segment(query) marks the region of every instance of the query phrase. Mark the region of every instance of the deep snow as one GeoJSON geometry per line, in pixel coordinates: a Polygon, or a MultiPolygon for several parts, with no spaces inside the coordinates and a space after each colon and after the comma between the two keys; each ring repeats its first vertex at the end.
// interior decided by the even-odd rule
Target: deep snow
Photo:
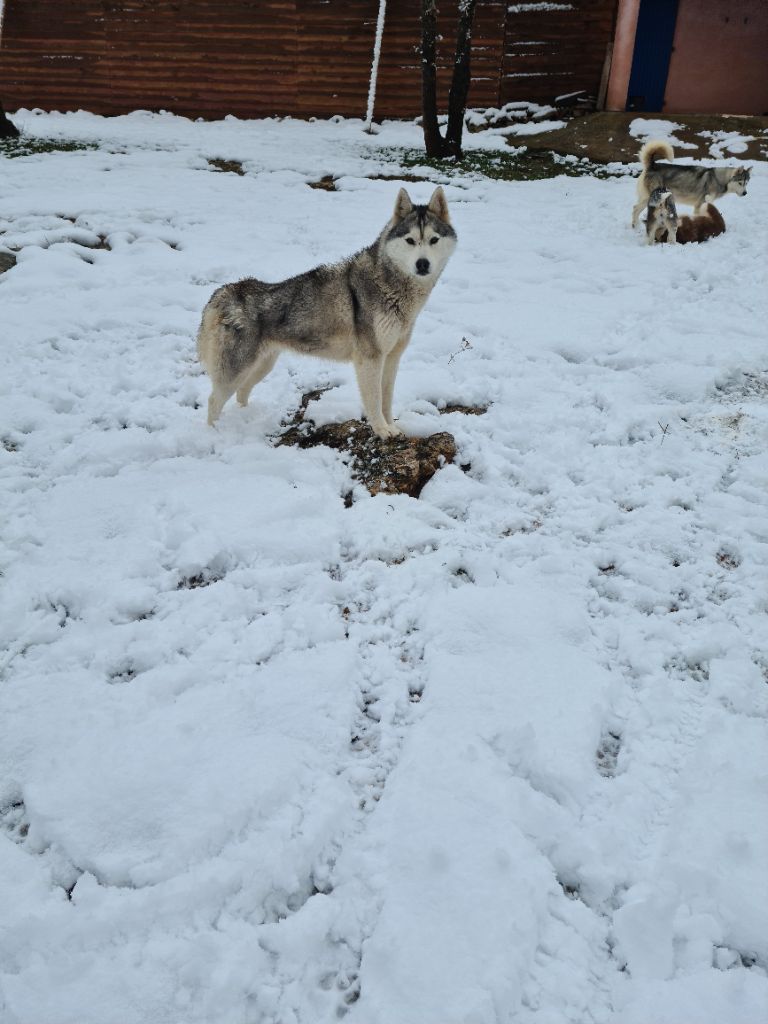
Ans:
{"type": "Polygon", "coordinates": [[[407,186],[419,201],[444,181],[460,245],[420,320],[401,367],[395,405],[408,432],[454,432],[461,456],[435,476],[418,500],[350,491],[349,469],[333,451],[273,448],[270,439],[307,389],[334,384],[309,410],[318,422],[360,413],[350,369],[301,359],[281,361],[244,410],[228,405],[216,431],[205,426],[207,383],[195,361],[193,339],[202,307],[216,284],[249,274],[275,280],[370,243],[388,218],[397,188],[385,148],[420,143],[416,126],[388,124],[370,138],[358,122],[190,122],[164,114],[115,118],[23,112],[15,119],[31,135],[99,141],[99,149],[3,160],[0,243],[19,252],[19,265],[2,277],[0,656],[0,1022],[8,1024],[320,1024],[345,1016],[349,1024],[757,1024],[768,1019],[768,725],[766,233],[768,172],[757,165],[748,197],[722,200],[727,235],[701,246],[647,248],[628,227],[635,182],[582,177],[520,183],[438,175],[407,186]],[[451,402],[489,404],[485,415],[439,414],[451,402]],[[246,176],[213,172],[212,157],[244,161],[246,176]],[[326,173],[339,177],[336,193],[306,187],[326,173]]]}

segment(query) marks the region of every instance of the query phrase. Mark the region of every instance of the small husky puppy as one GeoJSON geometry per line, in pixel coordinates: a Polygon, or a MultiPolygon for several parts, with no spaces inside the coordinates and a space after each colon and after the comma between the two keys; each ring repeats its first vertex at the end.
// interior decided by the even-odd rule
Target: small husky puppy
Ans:
{"type": "Polygon", "coordinates": [[[692,216],[679,216],[671,192],[658,188],[651,193],[649,199],[646,226],[646,235],[648,244],[663,242],[681,243],[702,242],[725,232],[725,223],[718,209],[712,204],[704,203],[701,214],[692,216]]]}
{"type": "Polygon", "coordinates": [[[324,265],[276,284],[250,278],[219,287],[204,309],[198,336],[198,354],[212,381],[212,391],[208,405],[208,424],[215,424],[228,397],[235,393],[240,406],[246,406],[251,389],[269,373],[283,350],[353,363],[364,409],[371,428],[382,439],[403,434],[392,419],[392,399],[399,360],[408,343],[416,320],[453,251],[457,241],[442,188],[437,187],[427,205],[414,205],[405,189],[398,191],[393,216],[373,244],[338,264],[324,265]]]}
{"type": "Polygon", "coordinates": [[[662,140],[650,140],[641,148],[640,157],[643,167],[637,186],[638,200],[632,211],[632,227],[636,226],[641,211],[648,202],[651,192],[660,187],[671,193],[675,202],[694,206],[694,214],[698,213],[705,202],[716,200],[730,192],[740,196],[746,195],[751,169],[744,167],[721,167],[707,168],[690,165],[678,165],[659,161],[673,159],[674,153],[670,144],[662,140]]]}
{"type": "Polygon", "coordinates": [[[679,219],[671,192],[659,187],[651,192],[648,202],[646,224],[646,240],[649,245],[662,242],[676,242],[679,219]]]}

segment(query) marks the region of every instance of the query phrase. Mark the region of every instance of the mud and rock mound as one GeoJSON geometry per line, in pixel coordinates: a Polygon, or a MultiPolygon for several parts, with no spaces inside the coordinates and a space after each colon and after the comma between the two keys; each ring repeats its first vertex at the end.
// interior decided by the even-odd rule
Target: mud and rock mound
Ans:
{"type": "Polygon", "coordinates": [[[302,405],[293,422],[274,442],[278,445],[293,445],[303,449],[322,445],[349,455],[353,478],[364,484],[371,494],[405,494],[418,498],[423,488],[439,468],[454,461],[457,451],[454,438],[449,432],[441,432],[425,437],[400,437],[384,440],[378,438],[364,421],[353,420],[317,426],[303,415],[309,402],[315,397],[313,393],[302,400],[302,405]]]}
{"type": "Polygon", "coordinates": [[[15,255],[9,251],[4,250],[0,250],[0,274],[1,274],[9,270],[16,265],[17,260],[15,255]]]}

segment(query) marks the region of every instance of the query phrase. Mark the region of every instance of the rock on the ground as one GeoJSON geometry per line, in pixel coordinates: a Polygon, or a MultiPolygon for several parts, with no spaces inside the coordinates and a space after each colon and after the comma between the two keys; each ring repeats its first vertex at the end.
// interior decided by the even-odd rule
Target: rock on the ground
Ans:
{"type": "Polygon", "coordinates": [[[8,251],[0,250],[0,273],[3,273],[9,270],[16,265],[17,260],[14,254],[8,251]]]}
{"type": "Polygon", "coordinates": [[[306,448],[324,445],[351,455],[352,476],[366,486],[372,495],[401,493],[417,498],[425,485],[440,467],[453,461],[456,455],[456,445],[453,436],[445,431],[425,437],[401,437],[385,440],[378,438],[366,424],[357,419],[317,427],[308,420],[291,427],[279,437],[276,443],[306,448]]]}

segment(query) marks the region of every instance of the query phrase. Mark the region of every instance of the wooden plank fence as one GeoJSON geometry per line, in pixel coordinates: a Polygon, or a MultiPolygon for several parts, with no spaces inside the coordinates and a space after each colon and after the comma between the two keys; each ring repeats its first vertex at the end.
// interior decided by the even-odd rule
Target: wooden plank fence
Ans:
{"type": "MultiPolygon", "coordinates": [[[[217,118],[230,114],[245,118],[273,115],[312,116],[364,116],[379,0],[6,0],[0,44],[0,95],[7,110],[21,107],[66,110],[81,109],[111,115],[136,109],[167,110],[193,117],[217,118]]],[[[575,0],[569,3],[508,3],[501,0],[478,0],[472,43],[472,82],[469,100],[474,108],[495,107],[514,100],[551,102],[557,95],[582,90],[596,96],[615,16],[616,0],[575,0]]],[[[419,0],[388,0],[375,109],[375,117],[414,117],[421,111],[419,0]]],[[[441,108],[446,108],[456,24],[456,6],[444,1],[440,13],[439,84],[441,108]]]]}

